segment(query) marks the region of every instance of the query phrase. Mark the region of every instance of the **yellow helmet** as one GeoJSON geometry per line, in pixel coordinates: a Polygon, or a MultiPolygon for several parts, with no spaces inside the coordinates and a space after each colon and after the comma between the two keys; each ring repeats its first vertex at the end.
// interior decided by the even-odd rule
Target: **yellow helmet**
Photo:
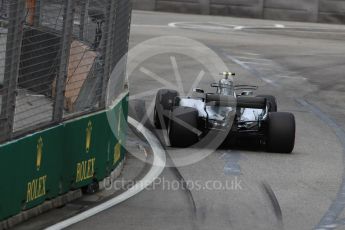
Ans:
{"type": "Polygon", "coordinates": [[[235,73],[230,72],[226,71],[219,74],[223,76],[227,79],[231,76],[235,76],[235,73]]]}

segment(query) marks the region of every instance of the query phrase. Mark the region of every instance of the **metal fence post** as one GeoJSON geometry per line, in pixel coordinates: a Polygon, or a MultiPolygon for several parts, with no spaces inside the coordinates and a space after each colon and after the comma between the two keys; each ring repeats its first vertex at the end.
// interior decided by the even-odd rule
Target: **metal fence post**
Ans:
{"type": "Polygon", "coordinates": [[[42,0],[26,0],[27,14],[27,24],[29,24],[31,26],[39,26],[41,17],[41,8],[42,0]]]}
{"type": "Polygon", "coordinates": [[[260,0],[258,5],[259,9],[258,12],[259,10],[259,17],[264,19],[265,17],[265,6],[266,0],[260,0]]]}
{"type": "Polygon", "coordinates": [[[0,16],[1,18],[6,19],[7,19],[9,15],[8,16],[9,12],[9,3],[10,5],[9,1],[11,0],[1,0],[0,16]]]}
{"type": "Polygon", "coordinates": [[[80,18],[81,16],[80,23],[80,27],[79,36],[80,40],[84,40],[85,34],[85,28],[87,27],[88,17],[89,0],[81,0],[81,11],[80,18]]]}
{"type": "Polygon", "coordinates": [[[65,90],[67,78],[68,71],[68,67],[72,37],[74,21],[75,5],[75,0],[64,0],[65,4],[64,14],[63,27],[61,42],[61,53],[59,63],[58,75],[56,79],[55,97],[53,113],[53,121],[58,122],[62,121],[63,117],[64,105],[65,90]]]}
{"type": "MultiPolygon", "coordinates": [[[[112,74],[114,73],[115,79],[111,79],[114,85],[112,85],[113,89],[111,90],[114,92],[122,92],[126,86],[126,75],[127,57],[129,42],[129,35],[130,31],[131,21],[132,1],[122,1],[117,3],[117,10],[115,26],[114,31],[114,36],[112,42],[112,63],[111,70],[115,72],[110,73],[112,74]]],[[[117,94],[112,94],[112,100],[116,95],[117,94]]]]}
{"type": "Polygon", "coordinates": [[[204,15],[209,15],[210,13],[210,0],[199,0],[200,8],[200,13],[204,15]]]}
{"type": "Polygon", "coordinates": [[[25,0],[17,0],[15,1],[11,1],[9,8],[9,19],[6,50],[5,65],[4,83],[3,88],[1,91],[2,95],[1,114],[1,118],[0,125],[2,132],[0,136],[0,141],[3,141],[11,139],[13,130],[14,122],[16,99],[17,86],[19,69],[21,51],[23,35],[23,25],[25,20],[24,16],[25,8],[25,0]]]}
{"type": "Polygon", "coordinates": [[[41,0],[36,0],[36,7],[34,17],[34,26],[38,27],[39,26],[41,22],[42,8],[43,1],[41,0]]]}
{"type": "Polygon", "coordinates": [[[313,9],[312,10],[313,13],[311,14],[313,14],[312,19],[313,22],[319,22],[320,5],[320,0],[315,0],[313,9]]]}
{"type": "Polygon", "coordinates": [[[111,69],[112,61],[112,42],[111,40],[114,34],[114,30],[116,17],[116,5],[118,1],[119,0],[107,0],[106,17],[105,27],[104,34],[104,39],[102,49],[103,70],[102,73],[102,92],[100,102],[100,107],[103,108],[106,106],[107,96],[107,87],[111,69]]]}
{"type": "Polygon", "coordinates": [[[112,42],[112,47],[114,58],[113,56],[112,64],[112,68],[114,68],[124,55],[128,52],[129,38],[131,19],[131,15],[132,5],[131,1],[122,1],[120,5],[120,2],[117,7],[117,16],[115,24],[114,34],[114,38],[112,42]]]}

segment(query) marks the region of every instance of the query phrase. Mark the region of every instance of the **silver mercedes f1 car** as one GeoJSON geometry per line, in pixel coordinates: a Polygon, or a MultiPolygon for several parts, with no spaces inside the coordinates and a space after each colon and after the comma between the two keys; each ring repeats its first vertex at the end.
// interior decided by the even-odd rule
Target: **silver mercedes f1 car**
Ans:
{"type": "Polygon", "coordinates": [[[216,83],[212,83],[210,86],[216,89],[214,93],[208,93],[199,88],[193,90],[199,96],[191,97],[184,97],[174,90],[164,89],[157,91],[154,113],[154,123],[156,128],[167,130],[171,147],[188,147],[195,144],[211,131],[226,132],[227,137],[224,141],[235,142],[242,139],[255,139],[270,152],[285,153],[292,153],[295,143],[295,132],[296,128],[294,115],[290,113],[277,111],[277,102],[275,97],[271,95],[260,95],[254,96],[253,90],[257,90],[257,86],[239,85],[235,85],[231,78],[235,74],[230,72],[224,72],[220,81],[216,83]]]}

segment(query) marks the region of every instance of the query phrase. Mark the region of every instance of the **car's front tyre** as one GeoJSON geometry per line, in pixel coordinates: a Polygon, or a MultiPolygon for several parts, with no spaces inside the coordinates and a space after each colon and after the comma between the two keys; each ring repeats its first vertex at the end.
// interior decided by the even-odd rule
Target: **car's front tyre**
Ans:
{"type": "Polygon", "coordinates": [[[157,129],[166,128],[168,124],[168,115],[169,113],[172,109],[174,102],[175,98],[179,96],[179,93],[174,90],[162,89],[157,92],[156,97],[154,112],[154,116],[153,118],[155,126],[157,129]]]}
{"type": "Polygon", "coordinates": [[[177,107],[173,109],[170,119],[168,131],[170,142],[171,147],[183,147],[181,148],[189,147],[193,145],[198,142],[198,133],[197,135],[198,127],[198,112],[196,109],[188,107],[177,107]]]}

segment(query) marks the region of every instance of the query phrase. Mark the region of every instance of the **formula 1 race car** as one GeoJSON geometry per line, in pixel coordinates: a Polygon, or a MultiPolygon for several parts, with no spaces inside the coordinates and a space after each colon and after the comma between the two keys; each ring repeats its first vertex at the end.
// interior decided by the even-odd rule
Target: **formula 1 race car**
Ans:
{"type": "Polygon", "coordinates": [[[253,96],[253,90],[257,90],[257,86],[239,85],[234,85],[234,82],[229,78],[235,74],[228,72],[224,72],[220,81],[210,85],[216,89],[216,93],[207,93],[203,90],[198,88],[193,90],[200,96],[194,97],[181,97],[178,92],[174,90],[162,89],[157,92],[154,113],[154,123],[157,129],[167,129],[171,147],[188,147],[194,145],[207,134],[210,130],[223,131],[228,131],[227,135],[230,139],[247,138],[253,138],[258,140],[260,144],[264,145],[269,152],[290,153],[293,151],[295,142],[295,118],[293,114],[284,112],[277,112],[277,102],[275,97],[270,95],[263,95],[253,96]]]}

